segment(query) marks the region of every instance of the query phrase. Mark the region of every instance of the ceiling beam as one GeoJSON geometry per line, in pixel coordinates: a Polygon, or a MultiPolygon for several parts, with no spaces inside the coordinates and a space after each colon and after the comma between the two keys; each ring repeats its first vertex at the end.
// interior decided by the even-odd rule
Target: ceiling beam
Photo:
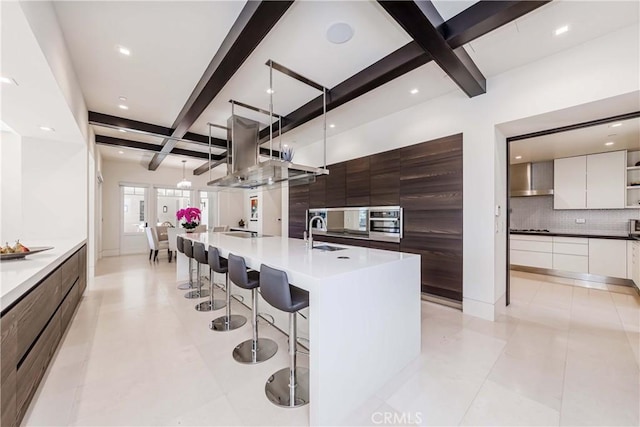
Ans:
{"type": "Polygon", "coordinates": [[[203,174],[211,169],[213,169],[223,164],[226,164],[226,155],[225,158],[219,160],[213,161],[210,164],[208,161],[194,170],[192,174],[198,176],[203,174]]]}
{"type": "Polygon", "coordinates": [[[433,59],[448,76],[470,97],[477,96],[486,93],[486,79],[470,58],[462,48],[456,51],[448,44],[444,36],[439,32],[437,27],[442,25],[443,21],[432,2],[425,0],[398,1],[378,0],[378,2],[385,10],[433,59]]]}
{"type": "MultiPolygon", "coordinates": [[[[89,123],[93,125],[115,129],[120,129],[135,133],[138,133],[160,138],[169,137],[173,134],[174,129],[129,119],[90,111],[89,114],[89,123]]],[[[181,138],[176,141],[179,141],[201,145],[209,145],[209,141],[208,136],[188,132],[181,138]]],[[[227,145],[226,140],[212,137],[212,146],[218,149],[227,149],[227,145]]]]}
{"type": "MultiPolygon", "coordinates": [[[[161,151],[162,147],[160,145],[131,140],[100,135],[96,135],[95,138],[96,144],[101,145],[115,146],[152,152],[156,153],[161,151]]],[[[171,154],[201,159],[209,159],[209,155],[208,153],[189,150],[178,148],[174,148],[171,154]]],[[[224,155],[213,155],[210,157],[214,160],[220,160],[226,158],[224,155]]]]}
{"type": "MultiPolygon", "coordinates": [[[[363,70],[340,83],[328,92],[327,111],[334,109],[363,95],[433,60],[414,40],[363,70]]],[[[452,49],[458,49],[463,45],[519,18],[549,2],[550,1],[502,1],[482,0],[449,20],[444,22],[438,27],[452,49]]],[[[323,111],[323,105],[322,96],[319,96],[282,118],[282,133],[290,131],[322,115],[323,111]]],[[[268,141],[268,128],[260,132],[260,142],[268,141]]]]}
{"type": "MultiPolygon", "coordinates": [[[[243,9],[184,106],[174,123],[172,137],[182,138],[254,50],[293,3],[293,1],[263,1],[248,1],[243,9]]],[[[155,155],[149,164],[149,170],[155,170],[163,160],[174,148],[176,144],[176,140],[164,139],[161,151],[155,155]]]]}

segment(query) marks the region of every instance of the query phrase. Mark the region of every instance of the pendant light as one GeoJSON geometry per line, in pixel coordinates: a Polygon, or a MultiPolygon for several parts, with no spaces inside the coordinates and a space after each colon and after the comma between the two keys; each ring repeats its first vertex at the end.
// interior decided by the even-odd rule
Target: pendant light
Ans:
{"type": "Polygon", "coordinates": [[[187,180],[186,181],[185,172],[185,168],[186,160],[182,160],[183,166],[183,177],[181,181],[179,183],[178,181],[177,187],[180,189],[187,189],[191,188],[191,182],[187,180]]]}

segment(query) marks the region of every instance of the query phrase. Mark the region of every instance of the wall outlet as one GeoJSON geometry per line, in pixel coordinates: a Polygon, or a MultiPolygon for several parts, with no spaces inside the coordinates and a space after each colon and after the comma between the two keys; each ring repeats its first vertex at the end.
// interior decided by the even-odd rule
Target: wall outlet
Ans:
{"type": "Polygon", "coordinates": [[[586,219],[577,219],[574,221],[578,224],[584,224],[586,223],[586,219]]]}

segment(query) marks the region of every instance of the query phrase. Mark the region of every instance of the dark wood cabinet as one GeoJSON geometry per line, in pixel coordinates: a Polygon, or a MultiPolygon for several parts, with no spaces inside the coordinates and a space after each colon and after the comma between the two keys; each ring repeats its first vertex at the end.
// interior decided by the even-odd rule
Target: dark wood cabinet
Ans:
{"type": "Polygon", "coordinates": [[[370,156],[370,206],[396,206],[400,205],[400,148],[386,152],[377,154],[370,156]]]}
{"type": "Polygon", "coordinates": [[[322,208],[326,207],[326,187],[328,175],[317,177],[315,182],[309,184],[309,208],[322,208]]]}
{"type": "Polygon", "coordinates": [[[326,236],[314,236],[318,241],[421,254],[421,285],[424,292],[462,302],[463,189],[462,134],[434,140],[328,166],[330,174],[309,185],[290,188],[290,237],[301,238],[306,227],[306,209],[311,208],[354,206],[401,206],[403,210],[403,238],[400,244],[394,243],[355,240],[326,236]]]}
{"type": "Polygon", "coordinates": [[[300,184],[300,185],[289,186],[289,238],[303,238],[303,234],[306,229],[306,213],[309,208],[309,184],[300,184]]]}
{"type": "Polygon", "coordinates": [[[18,300],[3,311],[0,320],[1,340],[0,349],[1,374],[0,393],[1,426],[15,426],[20,424],[24,416],[64,332],[71,320],[86,285],[86,244],[71,256],[18,300]]]}
{"type": "Polygon", "coordinates": [[[366,206],[370,206],[370,186],[369,163],[369,157],[360,158],[346,161],[346,206],[355,207],[366,206]]]}
{"type": "Polygon", "coordinates": [[[344,207],[346,204],[346,163],[343,162],[328,166],[329,172],[326,182],[326,207],[344,207]]]}

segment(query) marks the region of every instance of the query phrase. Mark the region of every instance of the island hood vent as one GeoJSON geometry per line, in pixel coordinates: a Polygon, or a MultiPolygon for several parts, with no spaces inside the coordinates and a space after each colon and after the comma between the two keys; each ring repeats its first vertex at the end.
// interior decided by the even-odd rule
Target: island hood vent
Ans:
{"type": "Polygon", "coordinates": [[[510,166],[510,197],[516,197],[545,196],[554,194],[553,185],[553,162],[542,162],[538,163],[526,163],[514,164],[510,166]]]}
{"type": "Polygon", "coordinates": [[[207,185],[220,189],[252,189],[265,186],[271,188],[284,182],[290,182],[290,185],[314,182],[317,176],[329,174],[326,164],[326,88],[273,61],[269,60],[266,64],[269,68],[269,83],[270,105],[268,111],[239,102],[231,100],[232,114],[227,123],[227,176],[209,181],[207,185]],[[282,147],[280,147],[280,157],[273,157],[273,125],[275,117],[280,130],[282,118],[273,113],[273,73],[274,69],[307,85],[323,92],[323,119],[324,167],[320,168],[292,163],[283,158],[282,147]],[[260,113],[269,115],[269,151],[270,157],[265,161],[260,161],[260,123],[256,121],[235,114],[235,106],[246,108],[260,113]]]}

